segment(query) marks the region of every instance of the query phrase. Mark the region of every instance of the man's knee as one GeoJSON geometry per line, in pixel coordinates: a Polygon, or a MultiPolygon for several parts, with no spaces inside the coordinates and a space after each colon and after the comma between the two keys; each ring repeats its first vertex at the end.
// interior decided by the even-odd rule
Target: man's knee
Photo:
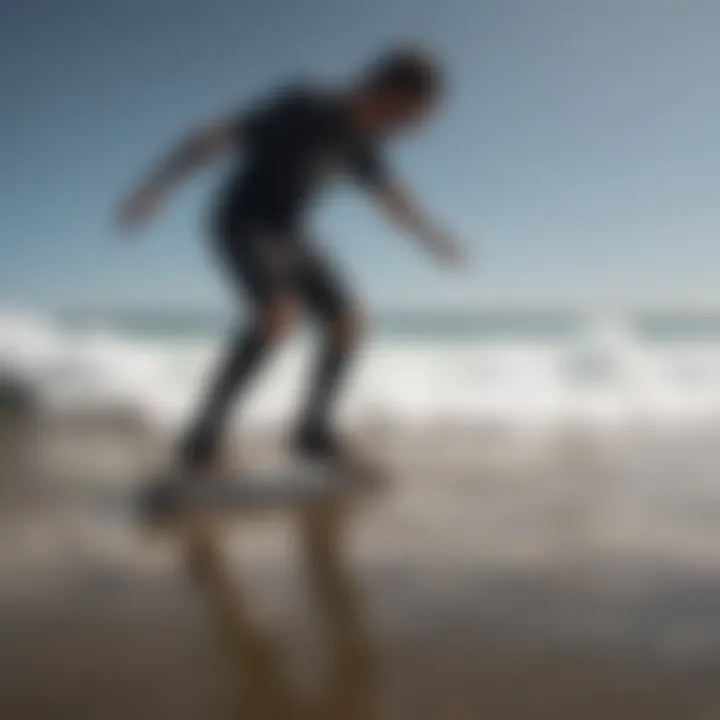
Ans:
{"type": "Polygon", "coordinates": [[[358,345],[362,339],[364,332],[364,318],[361,312],[356,309],[346,309],[335,314],[330,321],[330,331],[335,342],[342,347],[350,349],[358,345]]]}
{"type": "Polygon", "coordinates": [[[275,300],[268,304],[259,314],[258,323],[259,329],[263,337],[268,341],[275,341],[280,339],[286,335],[295,325],[297,320],[297,307],[294,301],[287,299],[275,300]]]}

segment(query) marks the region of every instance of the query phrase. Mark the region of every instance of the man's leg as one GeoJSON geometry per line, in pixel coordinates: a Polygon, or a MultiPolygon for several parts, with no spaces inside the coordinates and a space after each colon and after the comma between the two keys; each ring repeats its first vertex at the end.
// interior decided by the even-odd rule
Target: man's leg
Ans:
{"type": "Polygon", "coordinates": [[[181,450],[181,460],[186,467],[204,467],[215,460],[227,416],[239,393],[246,389],[270,349],[292,324],[295,316],[295,306],[292,282],[297,272],[297,258],[274,233],[241,225],[223,229],[217,237],[220,260],[236,291],[247,297],[253,309],[253,315],[249,327],[238,335],[210,383],[198,414],[185,437],[181,450]]]}
{"type": "Polygon", "coordinates": [[[182,447],[182,462],[187,467],[206,467],[216,457],[222,431],[229,412],[239,393],[245,390],[268,351],[286,331],[294,319],[294,304],[287,298],[279,298],[268,302],[257,312],[253,324],[237,338],[212,380],[206,394],[199,414],[193,423],[182,447]]]}
{"type": "Polygon", "coordinates": [[[337,273],[324,259],[316,256],[308,262],[303,279],[302,290],[310,310],[322,322],[323,338],[321,352],[312,376],[297,438],[298,451],[312,455],[333,455],[339,451],[332,432],[330,419],[334,403],[361,335],[361,314],[349,297],[337,273]]]}

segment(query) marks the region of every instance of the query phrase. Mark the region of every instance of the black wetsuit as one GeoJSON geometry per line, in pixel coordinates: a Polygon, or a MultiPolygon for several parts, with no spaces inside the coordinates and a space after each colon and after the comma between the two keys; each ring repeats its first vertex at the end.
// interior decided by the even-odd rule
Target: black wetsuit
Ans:
{"type": "Polygon", "coordinates": [[[223,259],[252,301],[262,303],[285,291],[291,291],[314,311],[327,315],[341,309],[346,300],[342,282],[326,260],[305,236],[304,217],[312,200],[332,176],[349,176],[367,187],[378,187],[386,180],[374,139],[354,132],[347,102],[342,95],[305,85],[287,90],[271,100],[239,116],[235,124],[240,154],[240,165],[224,189],[216,211],[215,228],[223,259]]]}
{"type": "MultiPolygon", "coordinates": [[[[275,298],[289,294],[304,303],[317,318],[329,322],[350,308],[349,294],[338,273],[314,245],[306,240],[302,221],[310,203],[326,179],[335,174],[348,175],[367,187],[379,187],[386,181],[374,139],[355,132],[347,100],[338,94],[305,86],[284,92],[273,100],[239,116],[235,123],[241,164],[226,186],[216,211],[214,234],[223,261],[235,283],[259,311],[275,298]]],[[[253,323],[237,337],[210,387],[184,444],[183,454],[188,465],[204,464],[212,457],[233,397],[245,386],[265,356],[269,343],[261,323],[253,323]]],[[[329,333],[309,393],[298,434],[297,448],[306,453],[328,455],[336,451],[326,417],[348,359],[349,348],[329,333]]]]}

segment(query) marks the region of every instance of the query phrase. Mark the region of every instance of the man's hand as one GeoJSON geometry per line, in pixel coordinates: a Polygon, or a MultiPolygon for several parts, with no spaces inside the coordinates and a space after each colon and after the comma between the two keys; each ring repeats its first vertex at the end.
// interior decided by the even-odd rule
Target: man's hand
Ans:
{"type": "Polygon", "coordinates": [[[467,267],[470,261],[468,254],[455,237],[449,234],[441,233],[434,233],[428,240],[428,247],[438,260],[447,266],[453,268],[461,269],[467,267]]]}
{"type": "Polygon", "coordinates": [[[120,208],[118,219],[121,228],[131,230],[136,228],[149,220],[161,206],[167,193],[189,174],[236,144],[237,140],[236,126],[232,118],[224,118],[204,127],[190,135],[162,160],[154,169],[142,185],[127,198],[120,208]]]}
{"type": "Polygon", "coordinates": [[[121,206],[118,215],[118,224],[122,230],[132,231],[149,221],[161,206],[164,199],[165,193],[160,187],[151,184],[142,186],[130,195],[121,206]]]}
{"type": "Polygon", "coordinates": [[[468,264],[468,256],[452,235],[438,229],[412,201],[399,186],[395,185],[385,188],[375,197],[388,216],[403,228],[413,234],[417,239],[424,246],[441,261],[448,266],[459,268],[468,264]]]}

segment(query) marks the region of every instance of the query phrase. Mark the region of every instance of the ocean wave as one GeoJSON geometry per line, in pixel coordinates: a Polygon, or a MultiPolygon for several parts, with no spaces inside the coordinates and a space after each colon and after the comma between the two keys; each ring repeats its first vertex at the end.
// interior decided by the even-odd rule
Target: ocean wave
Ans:
{"type": "MultiPolygon", "coordinates": [[[[339,412],[348,423],[374,419],[411,424],[491,421],[544,427],[562,423],[630,423],[705,422],[720,419],[720,341],[706,340],[657,345],[640,338],[623,319],[587,322],[585,332],[544,342],[534,337],[487,341],[465,336],[453,339],[444,334],[400,341],[387,336],[372,338],[358,358],[339,412]]],[[[58,412],[90,408],[135,410],[157,423],[174,426],[191,412],[222,349],[222,339],[136,336],[110,329],[72,329],[41,315],[0,314],[0,373],[18,376],[34,384],[45,408],[58,412]]],[[[305,378],[313,360],[312,342],[305,336],[288,345],[275,356],[243,404],[243,423],[273,424],[292,416],[302,400],[305,378]]]]}

